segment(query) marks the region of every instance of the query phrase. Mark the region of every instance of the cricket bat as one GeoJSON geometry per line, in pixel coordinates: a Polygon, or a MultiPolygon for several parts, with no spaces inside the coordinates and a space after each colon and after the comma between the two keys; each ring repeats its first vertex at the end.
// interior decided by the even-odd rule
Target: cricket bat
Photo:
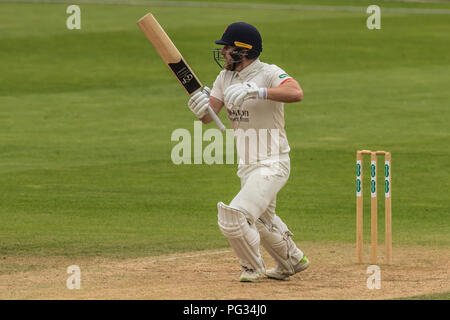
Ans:
{"type": "MultiPolygon", "coordinates": [[[[151,13],[148,13],[137,22],[138,25],[148,39],[152,44],[162,59],[167,65],[185,90],[187,94],[191,96],[203,88],[202,84],[169,37],[161,26],[151,13]]],[[[214,111],[209,106],[208,113],[213,119],[220,130],[224,131],[225,127],[214,111]]]]}

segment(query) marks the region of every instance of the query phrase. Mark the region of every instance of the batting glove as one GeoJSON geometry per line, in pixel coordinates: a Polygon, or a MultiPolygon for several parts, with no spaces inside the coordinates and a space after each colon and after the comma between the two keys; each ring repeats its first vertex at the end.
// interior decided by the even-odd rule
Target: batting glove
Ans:
{"type": "Polygon", "coordinates": [[[225,103],[228,109],[231,109],[239,107],[243,104],[244,101],[251,99],[267,99],[267,88],[260,88],[253,82],[244,82],[244,83],[232,85],[227,88],[224,93],[224,97],[225,103]]]}
{"type": "Polygon", "coordinates": [[[209,102],[210,88],[206,87],[205,86],[203,90],[198,92],[191,97],[188,102],[188,106],[193,113],[200,119],[204,117],[206,114],[209,106],[209,102]]]}

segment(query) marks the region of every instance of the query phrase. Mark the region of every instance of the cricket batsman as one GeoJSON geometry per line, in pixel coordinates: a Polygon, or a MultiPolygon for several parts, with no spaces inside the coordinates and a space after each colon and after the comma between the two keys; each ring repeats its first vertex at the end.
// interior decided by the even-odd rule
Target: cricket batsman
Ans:
{"type": "Polygon", "coordinates": [[[237,22],[229,25],[225,30],[220,40],[214,42],[224,47],[214,50],[214,59],[223,70],[218,75],[211,90],[206,87],[201,91],[192,96],[188,102],[188,107],[205,124],[211,122],[212,118],[207,112],[209,105],[217,115],[224,105],[227,109],[230,125],[234,132],[239,162],[237,174],[241,181],[241,190],[228,205],[222,202],[218,202],[218,224],[222,233],[228,240],[242,267],[240,282],[257,282],[263,274],[272,279],[282,280],[308,268],[310,261],[291,239],[293,235],[286,225],[276,213],[276,195],[287,181],[290,173],[289,145],[284,127],[284,103],[300,102],[303,97],[303,92],[298,82],[278,66],[260,61],[259,57],[262,51],[262,39],[258,30],[252,25],[242,22],[237,22]],[[267,271],[260,252],[260,243],[276,261],[276,267],[267,271]]]}

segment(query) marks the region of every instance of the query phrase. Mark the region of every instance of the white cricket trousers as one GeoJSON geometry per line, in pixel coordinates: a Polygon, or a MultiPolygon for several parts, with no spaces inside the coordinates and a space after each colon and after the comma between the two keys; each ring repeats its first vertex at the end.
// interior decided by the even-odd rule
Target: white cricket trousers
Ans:
{"type": "Polygon", "coordinates": [[[230,207],[238,209],[245,213],[250,221],[254,222],[263,216],[271,219],[275,215],[276,199],[276,195],[286,183],[289,177],[290,171],[290,159],[288,154],[279,155],[279,161],[267,161],[256,164],[240,165],[237,174],[241,181],[241,190],[230,203],[230,207]]]}
{"type": "Polygon", "coordinates": [[[303,252],[296,245],[291,238],[292,234],[284,222],[275,214],[276,202],[276,195],[286,183],[290,174],[290,159],[288,154],[284,154],[279,156],[279,161],[272,162],[260,163],[253,165],[241,165],[237,173],[241,180],[241,190],[230,203],[230,207],[238,209],[244,213],[251,224],[255,223],[259,232],[262,244],[281,267],[287,270],[293,271],[294,266],[303,258],[303,252]]]}

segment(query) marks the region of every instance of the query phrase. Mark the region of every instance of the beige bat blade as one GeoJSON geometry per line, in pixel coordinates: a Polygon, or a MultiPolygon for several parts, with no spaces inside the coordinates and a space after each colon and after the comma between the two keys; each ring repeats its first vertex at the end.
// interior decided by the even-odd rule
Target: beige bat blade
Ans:
{"type": "MultiPolygon", "coordinates": [[[[198,91],[202,89],[202,84],[186,62],[183,57],[169,37],[161,26],[151,13],[148,13],[137,22],[138,25],[148,39],[152,44],[162,59],[167,65],[188,94],[191,96],[198,91]]],[[[212,109],[209,106],[208,111],[211,117],[213,118],[220,130],[224,131],[225,127],[212,109]]]]}

